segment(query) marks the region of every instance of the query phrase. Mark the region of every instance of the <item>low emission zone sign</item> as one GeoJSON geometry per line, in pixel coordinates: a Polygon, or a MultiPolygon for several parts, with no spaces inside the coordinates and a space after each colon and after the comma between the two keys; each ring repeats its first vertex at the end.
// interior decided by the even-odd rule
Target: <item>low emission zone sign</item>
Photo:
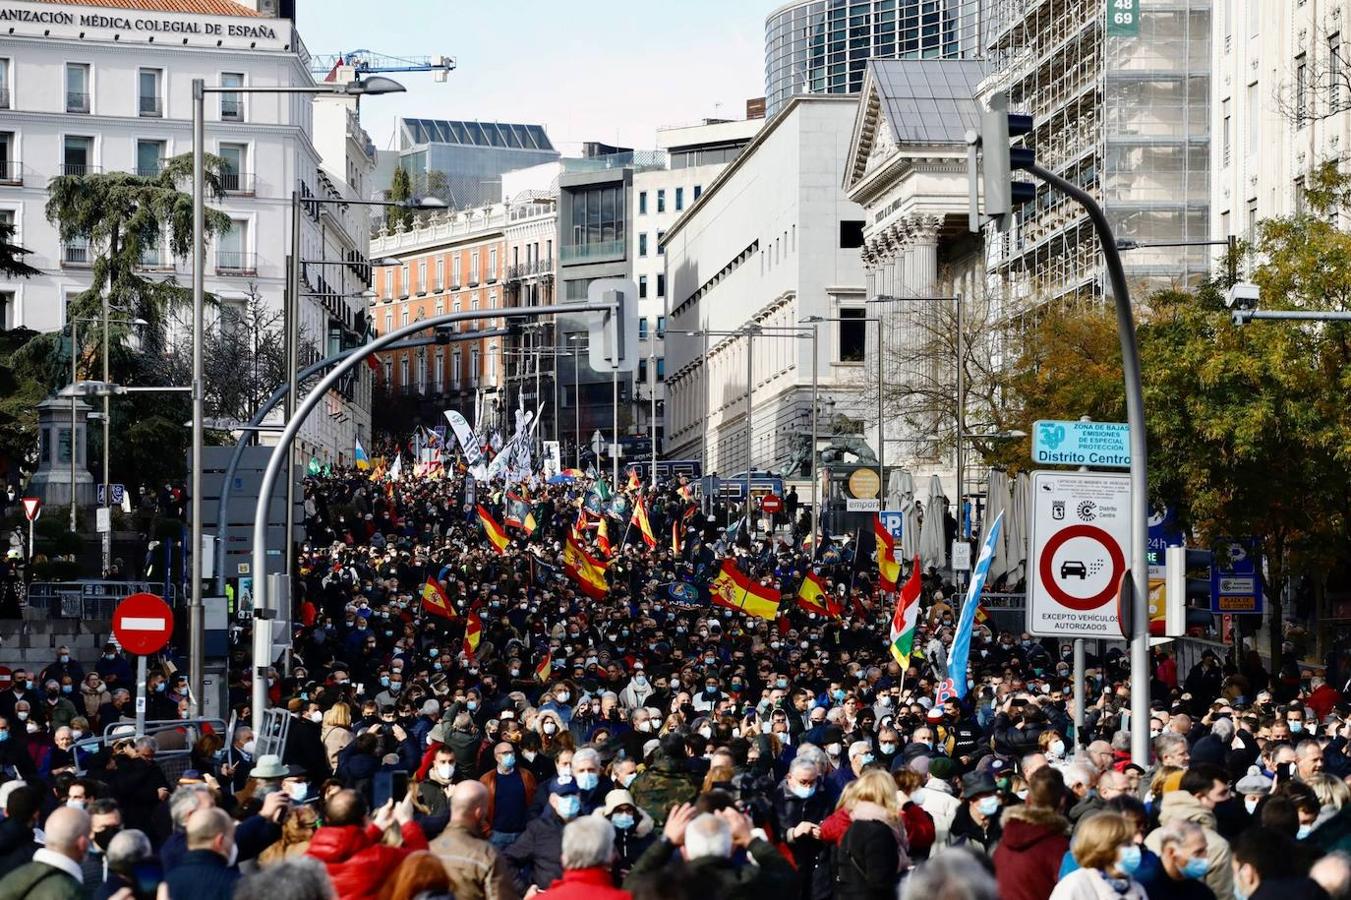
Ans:
{"type": "Polygon", "coordinates": [[[1053,465],[1125,468],[1130,468],[1129,429],[1125,423],[1072,420],[1038,420],[1034,425],[1032,440],[1032,460],[1039,466],[1053,465]]]}
{"type": "Polygon", "coordinates": [[[1139,0],[1109,0],[1107,15],[1106,32],[1109,37],[1134,37],[1139,35],[1139,0]]]}

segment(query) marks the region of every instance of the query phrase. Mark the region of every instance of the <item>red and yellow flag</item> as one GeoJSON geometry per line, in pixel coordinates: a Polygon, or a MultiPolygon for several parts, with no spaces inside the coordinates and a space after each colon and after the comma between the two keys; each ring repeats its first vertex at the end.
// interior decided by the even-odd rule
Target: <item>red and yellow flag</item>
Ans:
{"type": "Polygon", "coordinates": [[[682,544],[680,530],[680,521],[673,521],[671,531],[671,549],[674,556],[680,556],[682,553],[682,544]]]}
{"type": "Polygon", "coordinates": [[[490,542],[500,555],[505,555],[506,548],[509,540],[502,526],[496,522],[483,505],[479,504],[476,509],[484,531],[490,542]]]}
{"type": "Polygon", "coordinates": [[[428,577],[421,590],[423,608],[425,612],[443,618],[453,620],[459,617],[444,588],[432,575],[428,577]]]}
{"type": "Polygon", "coordinates": [[[464,654],[470,659],[474,658],[481,641],[482,623],[479,614],[475,611],[470,613],[467,619],[463,645],[464,654]]]}
{"type": "Polygon", "coordinates": [[[637,525],[648,548],[654,548],[658,544],[652,531],[643,500],[640,496],[635,503],[635,508],[630,522],[637,525]]]}
{"type": "Polygon", "coordinates": [[[831,617],[838,615],[840,611],[838,606],[832,599],[820,577],[817,573],[808,572],[800,586],[796,597],[797,605],[805,611],[831,617]]]}
{"type": "Polygon", "coordinates": [[[581,546],[574,535],[569,535],[565,543],[564,556],[564,567],[567,575],[575,581],[584,594],[595,600],[604,600],[608,593],[608,584],[605,577],[607,564],[591,557],[581,546]]]}
{"type": "Polygon", "coordinates": [[[889,593],[896,592],[900,574],[900,565],[895,558],[895,539],[883,525],[879,515],[874,522],[874,528],[877,546],[876,552],[879,575],[879,588],[882,592],[889,593]]]}
{"type": "Polygon", "coordinates": [[[552,663],[550,654],[546,653],[535,667],[534,676],[537,681],[543,683],[547,682],[551,675],[552,671],[552,663]]]}
{"type": "Polygon", "coordinates": [[[641,483],[636,469],[630,468],[628,471],[628,479],[626,485],[626,490],[641,490],[641,483]]]}
{"type": "Polygon", "coordinates": [[[732,560],[724,559],[719,575],[710,583],[709,589],[712,602],[717,605],[772,622],[777,616],[781,595],[776,589],[759,584],[741,572],[732,560]]]}
{"type": "Polygon", "coordinates": [[[598,549],[608,557],[614,555],[608,534],[608,517],[602,517],[598,526],[595,539],[598,549]]]}

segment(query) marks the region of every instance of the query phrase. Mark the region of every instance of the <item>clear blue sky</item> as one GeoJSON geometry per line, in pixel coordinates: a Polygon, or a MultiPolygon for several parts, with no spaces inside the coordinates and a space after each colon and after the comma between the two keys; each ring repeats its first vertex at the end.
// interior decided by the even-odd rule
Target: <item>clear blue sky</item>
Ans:
{"type": "Polygon", "coordinates": [[[564,154],[575,153],[582,141],[597,140],[642,148],[652,148],[657,126],[691,123],[706,117],[743,118],[745,99],[763,95],[763,19],[781,0],[380,0],[298,0],[297,24],[303,41],[313,55],[361,48],[392,55],[445,55],[457,57],[458,67],[443,84],[428,73],[394,75],[409,89],[407,94],[371,98],[362,102],[363,123],[378,147],[392,149],[397,116],[541,123],[564,154]]]}

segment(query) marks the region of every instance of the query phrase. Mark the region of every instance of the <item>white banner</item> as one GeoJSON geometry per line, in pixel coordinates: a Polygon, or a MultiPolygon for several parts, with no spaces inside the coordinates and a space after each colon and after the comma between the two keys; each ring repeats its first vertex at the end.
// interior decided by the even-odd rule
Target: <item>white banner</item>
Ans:
{"type": "Polygon", "coordinates": [[[457,410],[447,410],[444,414],[457,438],[467,466],[471,471],[483,463],[483,457],[481,449],[467,421],[457,410]]]}
{"type": "Polygon", "coordinates": [[[559,441],[543,441],[543,458],[542,463],[543,473],[546,480],[561,473],[561,446],[559,441]]]}

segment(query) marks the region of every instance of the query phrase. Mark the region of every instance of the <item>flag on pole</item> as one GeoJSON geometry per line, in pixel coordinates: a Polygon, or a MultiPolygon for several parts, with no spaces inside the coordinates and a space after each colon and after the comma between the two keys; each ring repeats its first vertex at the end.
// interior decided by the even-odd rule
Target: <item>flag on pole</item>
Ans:
{"type": "Polygon", "coordinates": [[[470,613],[467,620],[462,649],[466,657],[471,660],[475,658],[477,650],[481,641],[482,623],[479,614],[475,611],[470,613]]]}
{"type": "Polygon", "coordinates": [[[541,683],[547,683],[552,673],[552,663],[550,654],[546,653],[535,667],[534,674],[535,680],[541,683]]]}
{"type": "Polygon", "coordinates": [[[506,548],[509,540],[502,526],[496,522],[484,506],[480,504],[477,507],[477,513],[485,533],[491,543],[500,555],[505,555],[506,548]]]}
{"type": "Polygon", "coordinates": [[[655,548],[657,543],[650,524],[642,497],[640,496],[636,501],[631,523],[637,525],[648,548],[655,548]]]}
{"type": "Polygon", "coordinates": [[[922,591],[921,563],[918,555],[914,561],[910,576],[900,592],[891,622],[889,651],[900,667],[903,675],[909,667],[918,617],[919,601],[922,591]]]}
{"type": "Polygon", "coordinates": [[[423,610],[430,614],[452,620],[459,618],[458,614],[452,604],[446,591],[436,578],[429,575],[421,590],[423,610]]]}
{"type": "Polygon", "coordinates": [[[832,600],[829,593],[819,575],[812,572],[808,572],[799,587],[796,597],[798,607],[808,612],[828,616],[836,616],[839,612],[838,606],[832,600]]]}
{"type": "Polygon", "coordinates": [[[883,525],[879,515],[874,520],[874,529],[877,546],[876,554],[879,573],[879,589],[886,593],[895,593],[900,574],[900,566],[895,557],[895,541],[893,536],[883,525]]]}
{"type": "Polygon", "coordinates": [[[731,559],[724,559],[721,570],[708,587],[713,604],[771,621],[776,619],[781,596],[777,590],[759,584],[741,572],[731,559]]]}
{"type": "Polygon", "coordinates": [[[390,467],[387,474],[389,480],[394,481],[400,481],[402,472],[402,463],[401,452],[396,451],[396,458],[394,462],[390,467]]]}
{"type": "Polygon", "coordinates": [[[626,490],[641,490],[641,483],[636,469],[631,467],[628,471],[628,478],[626,486],[626,490]]]}
{"type": "Polygon", "coordinates": [[[312,477],[321,475],[321,466],[317,458],[317,457],[312,456],[307,465],[307,474],[312,477]]]}
{"type": "Polygon", "coordinates": [[[569,535],[565,542],[564,559],[565,571],[578,585],[582,592],[592,599],[597,600],[605,599],[609,591],[606,575],[607,564],[593,558],[582,548],[575,535],[569,535]]]}
{"type": "Polygon", "coordinates": [[[1002,524],[1002,510],[994,521],[981,548],[960,613],[954,639],[947,658],[949,677],[939,688],[940,699],[946,694],[962,700],[968,691],[968,662],[971,637],[983,587],[991,565],[1002,524]]]}
{"type": "Polygon", "coordinates": [[[533,506],[527,514],[522,524],[522,528],[528,537],[533,535],[538,526],[537,518],[533,506]]]}
{"type": "Polygon", "coordinates": [[[604,555],[608,557],[613,555],[612,545],[611,545],[608,534],[608,517],[602,517],[597,528],[595,540],[598,548],[604,555]]]}
{"type": "Polygon", "coordinates": [[[356,468],[363,471],[370,469],[371,465],[369,458],[359,439],[355,439],[354,460],[356,468]]]}
{"type": "Polygon", "coordinates": [[[679,557],[682,553],[682,543],[680,533],[680,521],[673,521],[671,531],[671,545],[672,555],[679,557]]]}

